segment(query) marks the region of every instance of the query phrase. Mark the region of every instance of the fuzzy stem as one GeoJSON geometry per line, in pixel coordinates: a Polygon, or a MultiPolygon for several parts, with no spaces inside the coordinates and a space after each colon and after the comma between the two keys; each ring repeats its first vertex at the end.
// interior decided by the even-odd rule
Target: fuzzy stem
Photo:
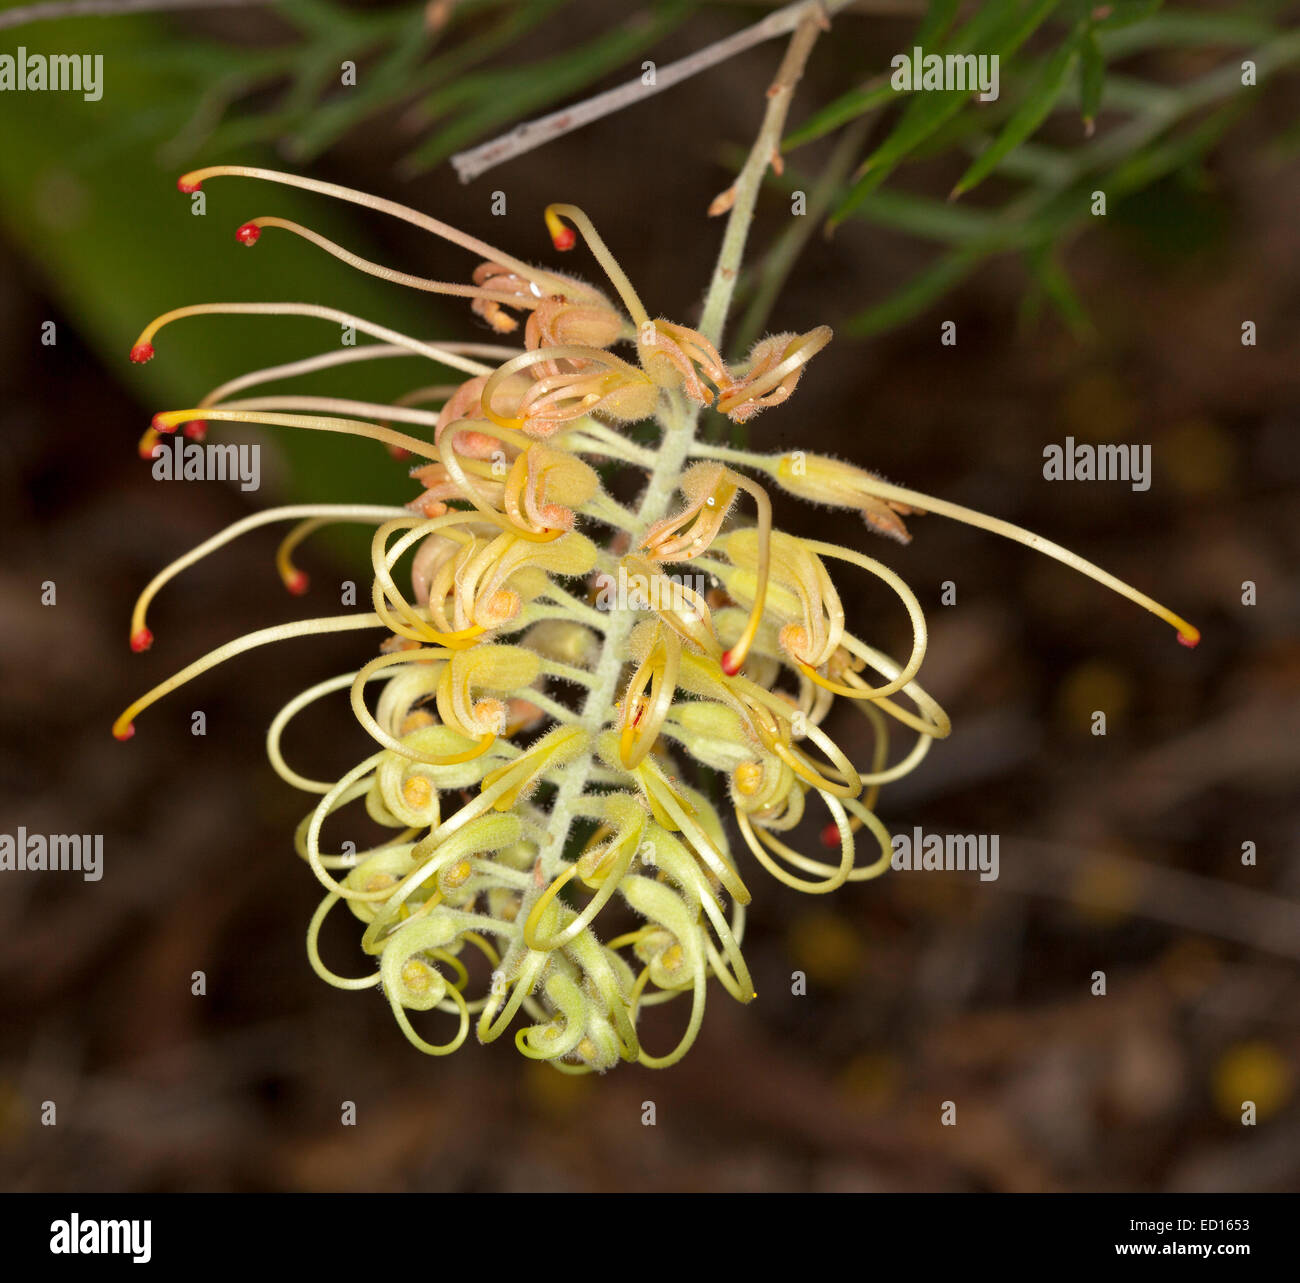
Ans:
{"type": "MultiPolygon", "coordinates": [[[[759,188],[769,160],[779,146],[791,95],[826,14],[819,4],[801,21],[792,38],[771,91],[762,127],[736,186],[736,195],[705,305],[706,324],[711,317],[715,330],[701,329],[714,340],[719,336],[730,305],[759,188]]],[[[551,807],[547,841],[540,854],[542,873],[550,879],[561,873],[569,830],[595,767],[595,741],[614,706],[619,681],[627,655],[627,643],[635,621],[633,610],[623,609],[611,612],[600,659],[578,722],[591,736],[591,742],[581,755],[566,764],[551,807]]],[[[659,417],[663,432],[636,515],[636,524],[642,531],[665,517],[694,444],[698,421],[698,407],[688,403],[678,390],[661,396],[659,417]]]]}
{"type": "Polygon", "coordinates": [[[769,165],[779,156],[781,139],[793,94],[818,35],[828,25],[826,9],[820,5],[810,9],[796,28],[776,77],[768,91],[768,101],[759,134],[735,183],[715,204],[716,212],[731,211],[719,257],[706,299],[699,330],[716,347],[720,347],[723,328],[738,278],[757,197],[769,165]]]}

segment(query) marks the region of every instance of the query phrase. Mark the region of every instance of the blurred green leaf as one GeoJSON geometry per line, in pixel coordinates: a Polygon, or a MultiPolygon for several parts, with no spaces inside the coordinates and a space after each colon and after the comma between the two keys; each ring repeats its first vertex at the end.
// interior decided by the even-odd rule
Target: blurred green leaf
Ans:
{"type": "MultiPolygon", "coordinates": [[[[966,91],[929,91],[914,97],[894,130],[863,164],[859,177],[829,220],[830,227],[836,226],[855,209],[858,203],[887,177],[905,156],[961,109],[971,96],[966,91]]],[[[972,19],[954,35],[944,53],[983,53],[1003,59],[1012,56],[1058,5],[1059,0],[1030,0],[1024,7],[1016,0],[1001,0],[980,8],[972,19]]]]}
{"type": "MultiPolygon", "coordinates": [[[[1244,109],[1239,99],[1221,106],[1197,126],[1178,138],[1158,139],[1127,158],[1103,178],[1086,173],[1065,191],[1032,194],[1019,208],[990,218],[981,237],[967,239],[921,272],[892,295],[852,317],[845,327],[850,334],[867,337],[913,318],[961,282],[986,259],[1009,250],[1024,250],[1040,274],[1039,282],[1055,306],[1065,314],[1074,312],[1067,280],[1051,271],[1051,257],[1066,238],[1090,222],[1090,191],[1099,184],[1112,201],[1118,201],[1205,154],[1244,109]]],[[[872,204],[864,202],[857,216],[871,217],[872,204]]]]}
{"type": "Polygon", "coordinates": [[[1095,26],[1102,30],[1123,28],[1148,19],[1162,7],[1163,0],[1109,0],[1106,7],[1110,11],[1106,16],[1096,19],[1095,26]]]}
{"type": "Polygon", "coordinates": [[[954,197],[969,191],[990,174],[1010,151],[1029,138],[1047,117],[1062,94],[1078,63],[1087,32],[1080,29],[1062,44],[1047,62],[1036,82],[995,141],[988,146],[968,169],[953,189],[954,197]]]}
{"type": "Polygon", "coordinates": [[[695,9],[695,0],[671,0],[604,33],[593,40],[545,62],[463,77],[425,100],[425,110],[432,115],[464,107],[463,113],[417,148],[402,164],[406,174],[418,173],[435,166],[459,150],[582,89],[607,74],[624,66],[632,56],[663,38],[681,24],[695,9]]]}
{"type": "MultiPolygon", "coordinates": [[[[782,149],[789,151],[833,131],[849,121],[895,99],[898,94],[885,75],[880,81],[849,92],[817,112],[799,128],[788,135],[782,149]]],[[[941,41],[958,12],[961,0],[932,0],[927,12],[908,42],[909,48],[913,46],[927,47],[941,41]]]]}
{"type": "Polygon", "coordinates": [[[1095,337],[1095,328],[1060,261],[1055,247],[1045,243],[1033,248],[1023,256],[1038,292],[1051,303],[1076,338],[1083,340],[1095,337]]]}
{"type": "Polygon", "coordinates": [[[1096,118],[1100,112],[1106,71],[1105,61],[1093,32],[1088,30],[1083,39],[1080,78],[1080,113],[1089,134],[1093,131],[1096,118]]]}
{"type": "Polygon", "coordinates": [[[1166,11],[1149,18],[1119,27],[1109,24],[1097,24],[1099,46],[1109,62],[1149,48],[1186,46],[1201,47],[1222,43],[1237,45],[1259,44],[1277,36],[1277,28],[1256,13],[1242,12],[1206,12],[1179,9],[1166,11]]]}
{"type": "Polygon", "coordinates": [[[506,9],[504,17],[481,33],[467,38],[423,65],[411,78],[412,90],[451,83],[468,71],[516,41],[568,4],[570,0],[530,0],[524,4],[510,4],[506,9]]]}
{"type": "Polygon", "coordinates": [[[405,26],[395,34],[390,50],[375,66],[366,68],[357,86],[318,106],[292,136],[292,155],[299,160],[312,159],[368,116],[391,103],[409,82],[411,74],[427,53],[430,37],[423,13],[418,11],[409,16],[405,26]]]}
{"type": "MultiPolygon", "coordinates": [[[[171,326],[160,335],[157,359],[145,366],[131,366],[125,354],[146,321],[170,308],[193,302],[294,300],[325,303],[424,338],[477,337],[466,312],[347,269],[290,237],[249,250],[237,244],[232,231],[251,213],[275,213],[307,224],[365,254],[370,248],[366,226],[352,209],[295,190],[231,180],[209,185],[205,217],[193,217],[191,202],[175,190],[175,172],[157,166],[157,145],[181,126],[189,107],[166,64],[138,55],[155,46],[158,28],[147,18],[45,23],[24,32],[24,45],[34,53],[89,46],[104,56],[104,97],[92,104],[73,94],[10,94],[0,118],[0,218],[9,244],[40,273],[50,296],[115,377],[138,393],[143,408],[138,420],[93,422],[94,430],[112,432],[129,455],[153,410],[187,406],[233,375],[338,347],[339,330],[304,318],[197,318],[171,326]],[[101,143],[111,136],[123,141],[110,150],[101,143]]],[[[405,467],[372,442],[270,427],[263,431],[268,457],[283,459],[284,469],[266,468],[266,482],[292,500],[404,502],[412,494],[405,467]]],[[[385,401],[407,388],[433,381],[417,358],[365,362],[322,374],[308,390],[385,401]]],[[[208,157],[276,167],[274,156],[262,150],[208,157]]],[[[466,277],[470,265],[450,247],[446,258],[466,277]]],[[[43,351],[33,338],[33,360],[43,351]]]]}
{"type": "Polygon", "coordinates": [[[985,240],[996,232],[998,224],[996,213],[890,189],[881,189],[869,194],[858,207],[857,214],[877,224],[925,238],[956,245],[985,240]]]}

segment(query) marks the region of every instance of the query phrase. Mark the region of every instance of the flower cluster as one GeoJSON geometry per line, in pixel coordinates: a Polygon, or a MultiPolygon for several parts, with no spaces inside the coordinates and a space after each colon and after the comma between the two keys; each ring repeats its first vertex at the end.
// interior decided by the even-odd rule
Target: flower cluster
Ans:
{"type": "Polygon", "coordinates": [[[710,976],[741,1003],[756,996],[741,948],[750,890],[727,834],[780,882],[813,894],[876,877],[890,867],[890,837],[874,812],[880,787],[914,769],[950,721],[916,681],[928,644],[925,618],[913,592],[888,566],[853,549],[776,530],[766,481],[801,498],[858,511],[869,527],[907,542],[904,516],[934,511],[996,531],[1055,556],[1154,611],[1195,645],[1192,626],[1087,562],[1021,529],[891,484],[853,465],[813,454],[762,455],[706,444],[695,433],[704,406],[740,422],[788,399],[830,330],[765,337],[740,364],[727,363],[704,333],[647,313],[631,283],[581,209],[554,204],[545,219],[557,251],[586,242],[618,299],[572,277],[533,267],[419,212],[326,183],[266,170],[215,166],[182,177],[183,192],[221,174],[270,180],[361,204],[429,230],[481,259],[466,284],[425,280],[372,263],[288,219],[260,217],[239,227],[238,240],[251,247],[268,227],[294,233],[360,270],[425,291],[464,298],[497,338],[518,337],[521,346],[424,341],[316,304],[227,303],[182,307],[150,323],[130,352],[137,363],[152,358],[154,335],[173,319],[214,314],[305,316],[350,325],[376,342],[249,373],[218,387],[193,408],[157,414],[140,447],[147,456],[161,435],[235,421],[369,437],[414,460],[419,492],[409,505],[297,505],[249,516],[168,567],[142,593],[131,625],[131,647],[148,649],[147,606],[168,579],[236,536],[270,522],[294,521],[276,559],[287,589],[306,590],[292,555],[303,538],[331,521],[373,525],[371,610],[268,627],[219,648],[136,701],[113,727],[126,739],[140,710],[216,664],[267,641],[367,628],[387,634],[366,664],[296,695],[275,718],[268,735],[269,760],[286,782],[317,798],[295,841],[325,893],[308,931],[308,958],[323,980],[344,989],[380,988],[409,1041],[433,1056],[453,1052],[470,1032],[489,1042],[514,1025],[517,1049],[567,1072],[604,1071],[622,1060],[663,1067],[683,1057],[700,1031],[710,976]],[[280,751],[284,728],[310,703],[343,691],[376,750],[335,782],[302,776],[280,751]],[[390,404],[252,390],[345,363],[399,355],[460,372],[463,382],[419,386],[390,404]],[[847,563],[886,583],[912,622],[912,650],[901,663],[851,631],[830,564],[847,563]],[[357,977],[338,975],[321,960],[317,939],[326,916],[341,903],[361,923],[359,946],[375,965],[357,977]],[[357,802],[392,838],[363,852],[326,849],[321,833],[332,816],[357,802]],[[683,996],[690,1004],[680,1042],[662,1055],[646,1050],[637,1031],[642,1009],[683,996]],[[856,766],[821,727],[836,700],[846,700],[865,717],[874,745],[870,763],[856,766]],[[596,468],[635,470],[643,479],[635,507],[614,500],[596,468]],[[811,856],[791,844],[792,832],[820,802],[825,850],[811,856]],[[683,562],[707,576],[705,592],[669,580],[683,562]],[[610,600],[597,584],[638,583],[637,602],[610,600]],[[715,785],[706,791],[686,783],[688,761],[710,769],[715,785]],[[896,723],[914,739],[891,765],[890,730],[896,723]],[[410,1013],[441,1012],[448,1026],[417,1031],[410,1013]]]}

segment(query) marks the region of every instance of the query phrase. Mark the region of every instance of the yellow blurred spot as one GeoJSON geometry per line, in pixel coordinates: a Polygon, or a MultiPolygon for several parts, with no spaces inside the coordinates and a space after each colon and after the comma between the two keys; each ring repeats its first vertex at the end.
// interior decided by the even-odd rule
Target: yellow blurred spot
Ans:
{"type": "Polygon", "coordinates": [[[1190,495],[1208,495],[1222,490],[1232,478],[1236,462],[1236,451],[1231,438],[1216,425],[1206,420],[1196,419],[1177,424],[1165,434],[1159,447],[1162,468],[1179,490],[1190,495]]]}
{"type": "Polygon", "coordinates": [[[1078,439],[1090,441],[1128,439],[1138,420],[1138,404],[1116,377],[1108,371],[1101,370],[1084,375],[1067,387],[1062,406],[1062,416],[1066,431],[1078,439]]]}
{"type": "Polygon", "coordinates": [[[1224,1054],[1214,1069],[1212,1083],[1216,1103],[1223,1117],[1240,1123],[1243,1101],[1253,1101],[1256,1108],[1256,1118],[1262,1119],[1276,1113],[1290,1098],[1294,1085],[1294,1071],[1288,1060],[1270,1043],[1260,1040],[1235,1045],[1224,1054]]]}
{"type": "Polygon", "coordinates": [[[1078,665],[1063,681],[1058,697],[1058,712],[1067,728],[1085,734],[1092,734],[1093,712],[1100,711],[1106,714],[1106,728],[1108,733],[1123,722],[1132,700],[1132,683],[1128,676],[1118,668],[1097,659],[1078,665]]]}
{"type": "Polygon", "coordinates": [[[858,933],[840,916],[830,910],[809,910],[793,921],[787,934],[787,948],[794,965],[805,972],[811,981],[830,986],[843,985],[856,973],[862,959],[863,945],[858,933]]]}
{"type": "Polygon", "coordinates": [[[1132,913],[1139,900],[1139,879],[1135,869],[1115,856],[1102,853],[1085,859],[1077,869],[1072,888],[1072,897],[1078,916],[1095,925],[1112,926],[1121,922],[1132,913]]]}
{"type": "Polygon", "coordinates": [[[840,1094],[873,1112],[883,1111],[894,1103],[898,1097],[903,1075],[897,1058],[883,1052],[866,1052],[854,1057],[839,1075],[838,1086],[840,1094]]]}

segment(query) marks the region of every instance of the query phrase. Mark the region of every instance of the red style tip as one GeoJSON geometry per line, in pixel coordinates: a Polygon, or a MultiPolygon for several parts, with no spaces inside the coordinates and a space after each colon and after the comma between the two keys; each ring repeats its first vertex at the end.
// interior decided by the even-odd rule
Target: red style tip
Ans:
{"type": "Polygon", "coordinates": [[[176,431],[177,425],[164,422],[162,414],[160,413],[153,417],[150,425],[153,430],[161,435],[173,435],[176,431]]]}
{"type": "Polygon", "coordinates": [[[131,635],[130,642],[131,649],[136,653],[142,653],[150,649],[154,640],[152,632],[146,628],[142,628],[131,635]]]}
{"type": "Polygon", "coordinates": [[[1194,648],[1198,645],[1201,638],[1201,634],[1197,629],[1189,633],[1177,632],[1177,639],[1180,644],[1190,649],[1194,648]]]}
{"type": "Polygon", "coordinates": [[[187,175],[182,175],[177,181],[177,187],[179,191],[185,194],[191,194],[201,189],[201,182],[194,181],[187,175]]]}
{"type": "Polygon", "coordinates": [[[197,441],[201,441],[207,436],[208,424],[203,420],[193,420],[183,425],[182,432],[185,437],[197,441]]]}
{"type": "Polygon", "coordinates": [[[395,460],[400,461],[404,461],[412,457],[410,451],[402,447],[386,443],[386,447],[391,457],[395,460]]]}
{"type": "Polygon", "coordinates": [[[133,363],[142,364],[151,360],[155,354],[155,348],[150,343],[139,343],[131,348],[129,358],[133,363]]]}
{"type": "Polygon", "coordinates": [[[310,578],[305,572],[298,570],[285,580],[285,585],[289,592],[296,596],[301,596],[307,593],[310,583],[310,578]]]}
{"type": "Polygon", "coordinates": [[[830,848],[835,848],[841,846],[841,840],[839,828],[834,822],[830,822],[822,830],[820,836],[820,840],[823,846],[830,848]]]}
{"type": "Polygon", "coordinates": [[[134,736],[135,730],[133,723],[129,723],[121,729],[114,728],[113,733],[114,737],[121,742],[125,742],[134,736]]]}
{"type": "Polygon", "coordinates": [[[555,249],[562,252],[573,249],[577,241],[576,232],[570,227],[564,226],[552,236],[555,249]]]}
{"type": "Polygon", "coordinates": [[[250,222],[242,225],[238,228],[235,234],[238,241],[247,246],[253,246],[261,236],[261,229],[257,224],[250,222]]]}
{"type": "Polygon", "coordinates": [[[723,672],[729,676],[733,676],[737,674],[743,666],[743,660],[738,660],[734,659],[730,651],[726,651],[721,658],[721,667],[723,672]]]}
{"type": "Polygon", "coordinates": [[[147,443],[142,442],[139,447],[138,451],[140,459],[149,460],[154,459],[160,449],[164,448],[156,439],[147,443]]]}

